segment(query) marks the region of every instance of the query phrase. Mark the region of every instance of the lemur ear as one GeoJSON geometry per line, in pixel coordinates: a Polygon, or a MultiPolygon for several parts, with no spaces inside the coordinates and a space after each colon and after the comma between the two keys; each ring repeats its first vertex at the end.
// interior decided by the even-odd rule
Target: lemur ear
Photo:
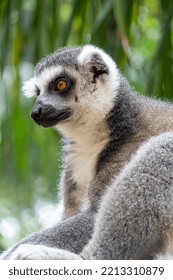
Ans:
{"type": "Polygon", "coordinates": [[[96,53],[93,53],[90,60],[90,72],[93,73],[93,77],[95,81],[100,75],[102,75],[106,74],[108,75],[109,73],[109,71],[108,67],[104,61],[100,54],[96,53]]]}

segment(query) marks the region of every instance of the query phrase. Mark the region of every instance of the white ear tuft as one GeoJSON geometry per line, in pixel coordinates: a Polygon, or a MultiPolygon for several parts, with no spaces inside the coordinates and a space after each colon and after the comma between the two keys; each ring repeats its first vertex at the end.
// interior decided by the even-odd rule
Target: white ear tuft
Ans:
{"type": "Polygon", "coordinates": [[[78,61],[79,65],[84,65],[90,62],[91,59],[94,53],[98,54],[102,57],[101,58],[107,66],[109,70],[109,77],[111,88],[115,91],[119,89],[120,81],[120,74],[116,64],[114,61],[106,52],[99,48],[92,45],[85,45],[83,48],[83,49],[78,58],[78,61]]]}
{"type": "Polygon", "coordinates": [[[23,83],[22,90],[24,94],[27,98],[32,98],[30,97],[36,96],[36,85],[35,78],[36,77],[32,78],[29,80],[23,83]]]}
{"type": "Polygon", "coordinates": [[[113,70],[114,72],[117,67],[114,61],[113,60],[106,52],[99,48],[95,46],[89,44],[84,46],[82,51],[78,58],[78,61],[81,65],[89,62],[92,57],[92,54],[95,53],[99,54],[107,66],[113,70]]]}
{"type": "Polygon", "coordinates": [[[97,52],[98,48],[92,45],[88,44],[89,45],[84,45],[83,49],[78,58],[78,61],[80,65],[85,64],[89,62],[90,62],[91,57],[94,52],[97,52]]]}

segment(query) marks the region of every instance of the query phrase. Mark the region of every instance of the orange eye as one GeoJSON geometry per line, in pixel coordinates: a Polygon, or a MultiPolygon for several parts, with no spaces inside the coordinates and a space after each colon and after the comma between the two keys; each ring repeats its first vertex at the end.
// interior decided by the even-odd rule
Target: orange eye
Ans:
{"type": "Polygon", "coordinates": [[[63,80],[62,80],[58,81],[58,82],[56,86],[58,91],[64,91],[67,87],[68,83],[67,85],[67,81],[63,80]]]}

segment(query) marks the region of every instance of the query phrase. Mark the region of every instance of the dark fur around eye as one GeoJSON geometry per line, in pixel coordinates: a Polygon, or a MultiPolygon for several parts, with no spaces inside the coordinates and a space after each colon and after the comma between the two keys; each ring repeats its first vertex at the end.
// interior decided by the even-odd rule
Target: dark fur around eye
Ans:
{"type": "Polygon", "coordinates": [[[53,81],[49,83],[48,88],[50,90],[52,90],[54,83],[53,81]]]}
{"type": "Polygon", "coordinates": [[[36,95],[39,96],[40,94],[40,90],[36,85],[36,95]]]}
{"type": "Polygon", "coordinates": [[[54,90],[52,91],[63,92],[67,92],[69,90],[73,83],[71,79],[67,76],[61,76],[57,78],[56,79],[49,83],[48,87],[49,91],[54,90]],[[60,81],[66,81],[67,85],[67,87],[64,91],[63,89],[62,91],[57,89],[57,83],[60,81]]]}

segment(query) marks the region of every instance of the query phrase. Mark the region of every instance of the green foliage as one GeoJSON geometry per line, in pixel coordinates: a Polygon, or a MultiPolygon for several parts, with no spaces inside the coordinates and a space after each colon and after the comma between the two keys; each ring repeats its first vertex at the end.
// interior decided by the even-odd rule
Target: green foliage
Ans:
{"type": "Polygon", "coordinates": [[[172,46],[173,42],[173,4],[172,0],[150,0],[97,0],[93,1],[89,0],[82,1],[78,0],[0,0],[0,79],[1,83],[0,92],[0,222],[0,246],[5,248],[25,235],[39,228],[44,222],[39,213],[46,209],[53,208],[56,202],[56,183],[59,179],[59,172],[61,164],[60,157],[60,136],[51,129],[46,130],[35,125],[29,117],[33,102],[25,99],[22,95],[20,90],[22,82],[32,76],[33,68],[39,59],[60,47],[88,43],[93,43],[103,48],[112,55],[120,68],[137,91],[159,98],[172,99],[173,82],[172,75],[173,68],[172,64],[173,58],[172,46]],[[14,233],[11,228],[15,229],[14,233]]]}

